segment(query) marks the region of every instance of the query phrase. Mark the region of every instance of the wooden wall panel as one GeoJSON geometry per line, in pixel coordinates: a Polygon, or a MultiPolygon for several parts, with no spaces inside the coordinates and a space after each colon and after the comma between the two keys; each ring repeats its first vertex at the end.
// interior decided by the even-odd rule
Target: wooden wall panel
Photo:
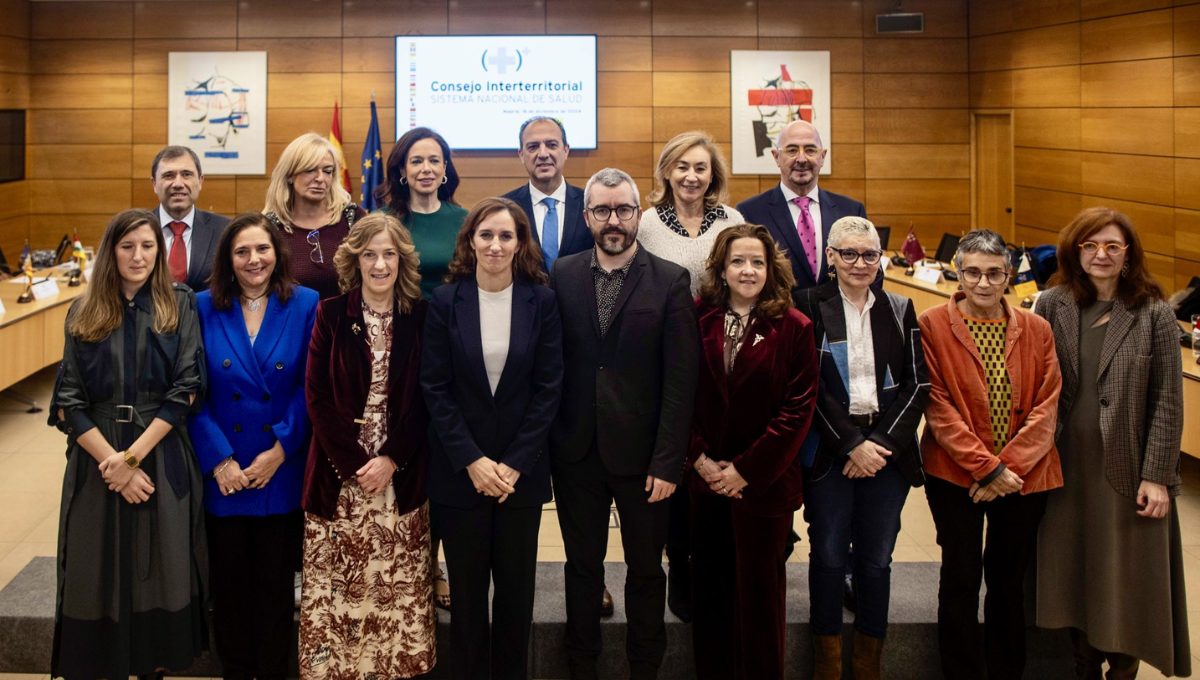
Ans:
{"type": "MultiPolygon", "coordinates": [[[[822,178],[821,186],[867,202],[869,210],[899,224],[909,217],[929,237],[969,224],[969,103],[973,98],[969,71],[981,51],[968,40],[968,0],[910,0],[912,10],[926,13],[926,33],[919,36],[877,36],[873,17],[891,6],[892,0],[781,0],[694,2],[682,0],[550,0],[517,4],[504,0],[248,0],[37,2],[0,0],[5,16],[25,16],[24,28],[0,25],[0,105],[29,106],[30,176],[17,200],[17,214],[0,217],[0,244],[69,219],[97,238],[113,212],[131,205],[152,205],[155,199],[147,177],[152,156],[166,143],[166,58],[169,51],[259,50],[268,51],[267,165],[270,169],[291,139],[310,130],[326,135],[335,99],[341,106],[343,143],[354,166],[367,131],[371,90],[375,95],[385,150],[394,135],[394,36],[479,33],[596,33],[599,76],[599,149],[571,152],[566,175],[579,184],[600,167],[617,166],[631,173],[648,194],[661,145],[683,130],[707,129],[729,154],[729,49],[829,50],[832,74],[832,175],[822,178]],[[27,70],[26,62],[37,70],[36,82],[19,72],[27,70]]],[[[458,199],[467,206],[482,196],[509,190],[523,181],[525,172],[514,153],[456,153],[463,184],[458,199]]],[[[198,205],[229,214],[262,206],[267,177],[207,177],[198,205]]],[[[777,174],[732,177],[730,201],[736,202],[778,184],[777,174]]],[[[1013,56],[993,59],[989,70],[1007,71],[1013,56]]],[[[1043,56],[1035,63],[1056,64],[1056,56],[1043,56]]],[[[1015,91],[1009,75],[1004,93],[1015,91]]]]}
{"type": "Polygon", "coordinates": [[[1169,288],[1200,269],[1200,115],[1200,2],[1163,0],[1015,0],[1011,4],[969,0],[972,13],[970,37],[972,104],[1000,101],[996,93],[983,91],[1011,75],[1016,185],[1014,208],[1017,237],[1037,243],[1051,242],[1081,208],[1104,204],[1127,214],[1141,234],[1153,273],[1169,288]]]}
{"type": "Polygon", "coordinates": [[[0,35],[4,36],[27,39],[30,37],[30,28],[31,4],[29,0],[0,0],[0,15],[6,18],[4,22],[0,22],[0,35]]]}

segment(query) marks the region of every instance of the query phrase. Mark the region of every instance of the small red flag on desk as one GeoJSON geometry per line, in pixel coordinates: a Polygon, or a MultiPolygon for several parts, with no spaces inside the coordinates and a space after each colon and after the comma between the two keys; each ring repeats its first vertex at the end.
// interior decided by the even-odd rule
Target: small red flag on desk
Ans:
{"type": "Polygon", "coordinates": [[[908,261],[913,264],[925,258],[924,250],[920,243],[911,225],[910,230],[901,248],[901,252],[908,261]]]}

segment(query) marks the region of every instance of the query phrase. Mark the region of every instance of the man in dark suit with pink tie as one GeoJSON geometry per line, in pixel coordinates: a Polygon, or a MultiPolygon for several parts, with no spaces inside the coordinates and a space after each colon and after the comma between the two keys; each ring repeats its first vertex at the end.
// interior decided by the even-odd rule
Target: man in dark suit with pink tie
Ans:
{"type": "Polygon", "coordinates": [[[826,238],[833,223],[843,216],[867,217],[863,204],[851,198],[818,188],[818,178],[827,154],[817,129],[807,121],[797,120],[787,125],[780,134],[772,154],[780,170],[781,180],[780,185],[736,205],[747,222],[766,226],[778,245],[786,251],[791,264],[795,281],[793,292],[814,286],[825,280],[828,266],[824,253],[826,238]]]}
{"type": "Polygon", "coordinates": [[[206,290],[212,267],[212,260],[222,232],[230,222],[229,218],[197,209],[195,205],[204,179],[199,158],[190,148],[182,146],[166,146],[156,156],[152,165],[152,183],[160,203],[155,212],[160,220],[173,279],[188,286],[195,292],[206,290]]]}

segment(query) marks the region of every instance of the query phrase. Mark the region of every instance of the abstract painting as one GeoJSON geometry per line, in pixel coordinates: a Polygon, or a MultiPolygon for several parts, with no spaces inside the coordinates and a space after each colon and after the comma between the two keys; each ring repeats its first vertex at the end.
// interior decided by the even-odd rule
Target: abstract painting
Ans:
{"type": "Polygon", "coordinates": [[[200,157],[204,175],[262,175],[266,173],[267,52],[171,52],[169,58],[168,98],[168,144],[190,147],[200,157]]]}
{"type": "MultiPolygon", "coordinates": [[[[778,174],[778,168],[771,153],[779,134],[786,125],[796,120],[804,120],[813,124],[821,136],[824,148],[828,149],[831,143],[830,76],[830,53],[826,51],[752,51],[732,50],[730,54],[731,133],[734,174],[778,174]]],[[[832,170],[832,154],[828,154],[820,174],[830,174],[832,170]]]]}

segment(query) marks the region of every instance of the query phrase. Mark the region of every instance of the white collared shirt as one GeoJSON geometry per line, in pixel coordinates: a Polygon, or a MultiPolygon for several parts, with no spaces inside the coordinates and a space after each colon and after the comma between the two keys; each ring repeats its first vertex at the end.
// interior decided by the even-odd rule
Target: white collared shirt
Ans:
{"type": "MultiPolygon", "coordinates": [[[[542,202],[547,196],[530,183],[529,185],[535,221],[534,227],[540,243],[545,241],[542,239],[543,225],[548,209],[542,202]]],[[[567,184],[564,177],[556,190],[549,196],[557,202],[558,232],[558,243],[561,251],[562,245],[562,236],[565,219],[565,200],[567,184]]]]}
{"type": "MultiPolygon", "coordinates": [[[[816,252],[816,260],[819,265],[822,260],[824,247],[823,238],[822,215],[819,200],[819,188],[815,186],[806,196],[810,199],[809,206],[809,211],[813,221],[816,252]]],[[[788,206],[794,228],[798,227],[802,209],[793,200],[800,196],[781,181],[780,186],[788,206]]],[[[818,281],[822,280],[822,272],[813,272],[818,281]]]]}
{"type": "Polygon", "coordinates": [[[875,369],[873,339],[870,315],[870,311],[875,302],[875,296],[869,289],[866,303],[861,312],[839,287],[839,293],[842,299],[847,333],[847,355],[849,367],[849,414],[874,414],[879,411],[875,369]]]}
{"type": "Polygon", "coordinates": [[[194,205],[189,211],[181,220],[176,220],[169,215],[161,205],[158,207],[158,215],[164,236],[166,252],[169,254],[174,241],[174,234],[169,224],[174,221],[179,221],[184,222],[187,226],[183,233],[184,244],[188,257],[188,265],[190,270],[192,234],[196,210],[194,205]]]}

